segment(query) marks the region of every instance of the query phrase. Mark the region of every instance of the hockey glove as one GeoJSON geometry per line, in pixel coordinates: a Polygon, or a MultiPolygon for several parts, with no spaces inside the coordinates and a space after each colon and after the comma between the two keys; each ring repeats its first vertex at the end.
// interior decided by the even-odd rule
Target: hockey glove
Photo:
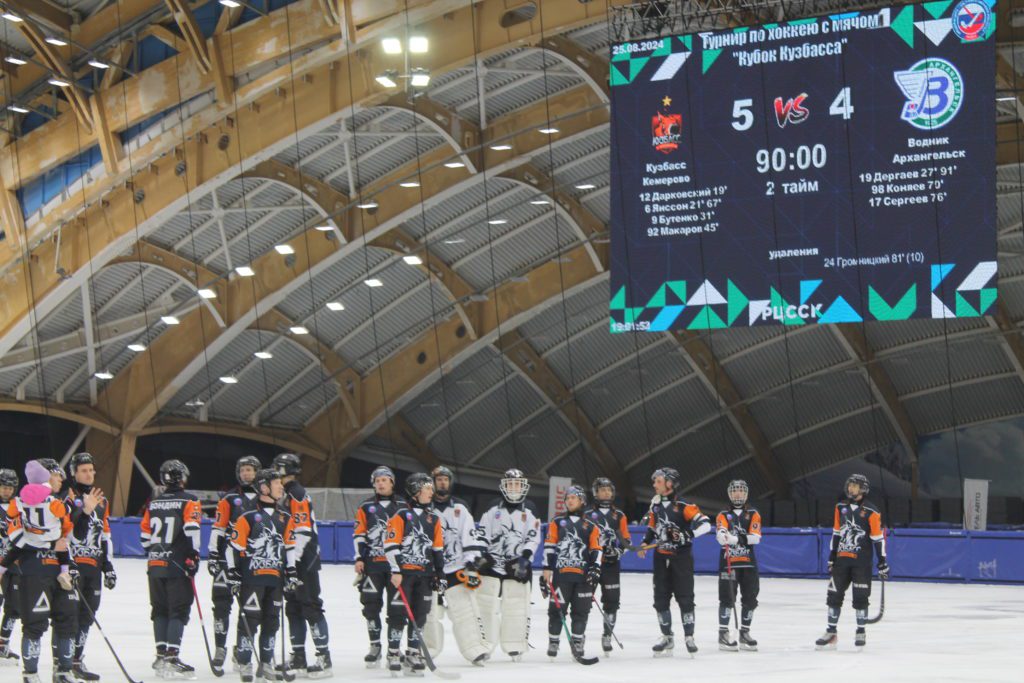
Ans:
{"type": "Polygon", "coordinates": [[[228,568],[226,571],[226,581],[231,594],[235,596],[239,595],[241,588],[241,578],[242,580],[241,572],[236,568],[228,568]]]}
{"type": "Polygon", "coordinates": [[[110,567],[105,568],[103,574],[103,582],[105,589],[112,590],[116,587],[117,581],[117,574],[111,565],[110,567]]]}
{"type": "Polygon", "coordinates": [[[207,565],[209,574],[215,578],[225,569],[224,563],[219,551],[214,550],[210,550],[208,554],[208,561],[207,565]]]}
{"type": "Polygon", "coordinates": [[[481,583],[480,575],[476,570],[472,563],[469,563],[465,569],[459,570],[456,574],[456,578],[468,588],[471,589],[475,589],[479,587],[481,583]]]}
{"type": "Polygon", "coordinates": [[[193,549],[186,556],[184,560],[184,566],[183,568],[186,575],[191,578],[195,576],[199,569],[200,557],[198,552],[193,549]]]}
{"type": "Polygon", "coordinates": [[[622,555],[623,551],[617,543],[612,543],[603,547],[602,552],[604,558],[611,561],[617,560],[622,555]]]}
{"type": "Polygon", "coordinates": [[[286,571],[286,583],[284,587],[284,591],[293,595],[302,584],[302,582],[299,578],[297,569],[294,567],[288,567],[286,571]]]}
{"type": "Polygon", "coordinates": [[[543,599],[547,600],[550,595],[550,586],[548,582],[542,577],[540,581],[539,580],[540,591],[543,599]]]}
{"type": "Polygon", "coordinates": [[[878,562],[877,569],[879,577],[884,580],[888,579],[890,568],[886,560],[883,559],[878,562]]]}
{"type": "Polygon", "coordinates": [[[431,583],[432,590],[436,592],[440,595],[444,595],[447,589],[448,585],[446,579],[442,576],[434,576],[431,583]]]}
{"type": "Polygon", "coordinates": [[[513,578],[518,581],[524,583],[529,581],[531,565],[530,557],[523,555],[517,559],[513,569],[513,578]]]}
{"type": "Polygon", "coordinates": [[[592,589],[597,587],[600,583],[601,575],[601,571],[600,567],[596,565],[591,565],[586,572],[586,583],[592,589]]]}

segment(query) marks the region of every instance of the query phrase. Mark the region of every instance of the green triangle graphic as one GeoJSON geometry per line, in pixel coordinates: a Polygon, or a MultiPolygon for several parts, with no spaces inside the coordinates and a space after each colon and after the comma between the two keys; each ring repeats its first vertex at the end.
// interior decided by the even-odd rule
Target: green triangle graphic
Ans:
{"type": "Polygon", "coordinates": [[[644,67],[650,58],[643,58],[633,59],[629,62],[630,66],[630,74],[629,79],[631,83],[644,67]]]}
{"type": "Polygon", "coordinates": [[[983,315],[997,298],[997,288],[982,288],[979,293],[979,313],[983,315]]]}
{"type": "Polygon", "coordinates": [[[773,286],[770,290],[770,304],[775,309],[780,309],[784,318],[783,323],[787,325],[803,325],[806,323],[797,316],[785,317],[785,311],[789,304],[777,291],[773,286]]]}
{"type": "Polygon", "coordinates": [[[686,300],[686,281],[669,281],[664,284],[679,298],[679,300],[685,304],[686,300]]]}
{"type": "Polygon", "coordinates": [[[778,27],[778,23],[772,23],[768,24],[764,24],[762,28],[770,30],[775,28],[778,27]]]}
{"type": "Polygon", "coordinates": [[[706,73],[711,66],[717,59],[720,55],[722,51],[720,48],[715,50],[706,50],[702,52],[703,68],[702,73],[706,73]]]}
{"type": "Polygon", "coordinates": [[[938,1],[923,3],[923,8],[935,19],[940,19],[948,7],[952,4],[952,0],[936,0],[938,1]]]}
{"type": "Polygon", "coordinates": [[[702,329],[722,329],[728,327],[724,321],[713,311],[710,305],[700,309],[695,317],[686,328],[691,330],[702,329]]]}
{"type": "Polygon", "coordinates": [[[692,51],[692,35],[688,35],[682,36],[680,39],[688,51],[692,51]]]}
{"type": "Polygon", "coordinates": [[[666,304],[666,287],[664,283],[650,299],[647,304],[647,308],[663,308],[666,304]]]}
{"type": "Polygon", "coordinates": [[[911,5],[903,8],[897,16],[891,20],[890,28],[899,35],[912,49],[914,45],[913,6],[911,5]]]}
{"type": "Polygon", "coordinates": [[[727,280],[727,299],[728,303],[727,314],[727,319],[730,326],[734,323],[736,319],[747,307],[749,303],[749,299],[731,280],[727,280]]]}
{"type": "Polygon", "coordinates": [[[663,57],[672,54],[671,45],[671,38],[663,38],[661,46],[655,50],[651,53],[650,57],[663,57]]]}
{"type": "Polygon", "coordinates": [[[626,306],[626,291],[625,286],[622,286],[612,298],[610,302],[610,310],[624,310],[626,306]]]}
{"type": "Polygon", "coordinates": [[[743,33],[749,31],[750,27],[746,26],[742,26],[740,27],[736,27],[733,29],[734,33],[743,33]]]}
{"type": "Polygon", "coordinates": [[[812,18],[808,18],[796,20],[792,20],[788,22],[787,21],[788,25],[799,25],[815,23],[819,20],[813,16],[812,18]]]}
{"type": "Polygon", "coordinates": [[[890,306],[885,300],[873,287],[869,286],[869,300],[868,305],[869,311],[874,318],[881,321],[904,320],[909,319],[916,309],[916,284],[911,286],[894,306],[890,306]]]}
{"type": "Polygon", "coordinates": [[[620,71],[615,64],[612,64],[610,70],[610,86],[617,86],[628,85],[630,82],[620,71]]]}
{"type": "Polygon", "coordinates": [[[643,307],[638,307],[634,308],[629,308],[625,309],[624,314],[624,323],[632,323],[636,321],[639,316],[643,313],[644,309],[643,307]]]}
{"type": "Polygon", "coordinates": [[[955,313],[957,317],[978,317],[979,313],[971,305],[959,292],[955,292],[956,300],[955,313]]]}

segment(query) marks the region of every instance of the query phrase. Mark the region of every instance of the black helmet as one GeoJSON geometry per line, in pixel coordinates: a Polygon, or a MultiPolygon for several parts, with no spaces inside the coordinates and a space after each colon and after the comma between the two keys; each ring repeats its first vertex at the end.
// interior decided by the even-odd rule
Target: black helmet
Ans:
{"type": "Polygon", "coordinates": [[[393,485],[395,484],[396,478],[392,469],[382,465],[375,468],[372,473],[370,479],[371,487],[375,482],[378,477],[387,477],[391,479],[393,485]]]}
{"type": "Polygon", "coordinates": [[[405,483],[405,488],[407,495],[414,500],[425,486],[433,486],[432,478],[427,473],[414,473],[409,476],[405,483]]]}
{"type": "Polygon", "coordinates": [[[436,494],[445,499],[451,495],[455,480],[454,475],[451,469],[444,465],[440,465],[431,470],[431,476],[432,480],[435,484],[435,494],[436,494]],[[448,477],[449,483],[448,488],[441,491],[436,484],[436,479],[441,476],[448,477]]]}
{"type": "Polygon", "coordinates": [[[854,483],[860,486],[861,495],[866,495],[870,490],[870,483],[867,477],[861,474],[851,474],[847,479],[844,485],[843,493],[846,494],[849,484],[854,483]]]}
{"type": "Polygon", "coordinates": [[[280,472],[274,469],[268,468],[261,468],[263,469],[258,469],[251,485],[256,489],[257,493],[262,494],[262,486],[265,485],[270,486],[270,482],[276,479],[279,480],[282,476],[280,472]]]}
{"type": "Polygon", "coordinates": [[[747,482],[740,479],[730,481],[727,488],[727,495],[731,504],[738,506],[742,506],[746,504],[749,496],[749,488],[747,482]]]}
{"type": "Polygon", "coordinates": [[[63,475],[63,471],[60,464],[55,460],[51,458],[41,458],[36,460],[43,468],[52,473],[55,473],[63,475]]]}
{"type": "Polygon", "coordinates": [[[236,480],[240,486],[255,485],[255,480],[252,484],[248,484],[242,480],[240,473],[242,466],[251,466],[257,474],[262,468],[262,464],[258,458],[252,455],[247,455],[237,460],[235,468],[236,480]]]}
{"type": "Polygon", "coordinates": [[[291,453],[282,453],[274,457],[273,464],[273,468],[283,476],[292,475],[297,475],[301,473],[301,461],[298,455],[291,453]]]}
{"type": "Polygon", "coordinates": [[[651,476],[652,483],[659,476],[672,483],[673,494],[679,489],[681,481],[679,471],[673,468],[664,467],[656,469],[651,476]]]}
{"type": "Polygon", "coordinates": [[[165,486],[170,488],[177,487],[182,487],[186,484],[190,474],[188,467],[182,462],[176,459],[172,459],[164,462],[161,466],[159,473],[161,483],[165,486]]]}
{"type": "Polygon", "coordinates": [[[95,462],[93,456],[87,452],[82,452],[73,455],[70,460],[68,466],[68,471],[71,477],[75,476],[78,467],[85,464],[93,464],[95,467],[95,462]]]}
{"type": "Polygon", "coordinates": [[[583,487],[578,485],[571,485],[565,492],[563,500],[567,501],[569,496],[577,496],[581,502],[581,506],[585,506],[587,502],[587,498],[586,493],[583,487]]]}
{"type": "Polygon", "coordinates": [[[509,469],[504,474],[499,485],[499,489],[505,499],[510,503],[518,503],[525,499],[528,493],[530,486],[529,482],[524,473],[518,469],[509,469]],[[516,483],[518,486],[518,491],[511,490],[516,483]]]}
{"type": "Polygon", "coordinates": [[[596,477],[592,483],[591,492],[595,499],[597,499],[598,489],[605,487],[611,488],[613,500],[616,494],[616,489],[614,483],[608,477],[596,477]]]}
{"type": "Polygon", "coordinates": [[[6,486],[17,487],[20,483],[19,478],[15,470],[5,468],[0,470],[0,486],[6,486]]]}

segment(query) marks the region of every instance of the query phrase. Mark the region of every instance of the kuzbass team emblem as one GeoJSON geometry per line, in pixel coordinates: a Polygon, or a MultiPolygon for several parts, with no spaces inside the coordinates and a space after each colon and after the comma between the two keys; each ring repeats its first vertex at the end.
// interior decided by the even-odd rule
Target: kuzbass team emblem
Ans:
{"type": "Polygon", "coordinates": [[[932,57],[920,60],[908,69],[894,73],[895,81],[907,99],[902,110],[901,119],[918,129],[933,130],[940,128],[952,121],[960,110],[964,97],[964,84],[960,73],[953,64],[944,59],[932,57]]]}

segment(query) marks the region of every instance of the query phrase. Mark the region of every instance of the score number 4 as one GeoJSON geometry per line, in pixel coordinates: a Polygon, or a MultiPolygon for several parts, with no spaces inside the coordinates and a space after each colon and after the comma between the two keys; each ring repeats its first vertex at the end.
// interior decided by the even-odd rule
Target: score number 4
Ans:
{"type": "MultiPolygon", "coordinates": [[[[733,120],[731,124],[734,129],[742,132],[750,129],[754,123],[753,104],[753,99],[742,99],[734,101],[732,116],[733,120]]],[[[845,120],[849,120],[854,112],[850,87],[843,87],[829,106],[829,115],[841,117],[845,120]]]]}

